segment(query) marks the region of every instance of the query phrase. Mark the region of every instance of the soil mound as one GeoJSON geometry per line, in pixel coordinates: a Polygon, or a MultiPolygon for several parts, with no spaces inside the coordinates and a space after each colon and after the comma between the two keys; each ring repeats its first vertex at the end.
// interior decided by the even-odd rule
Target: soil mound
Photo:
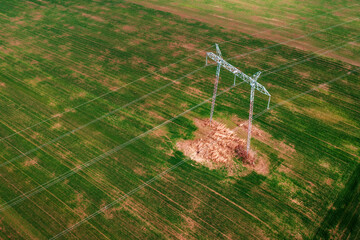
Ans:
{"type": "Polygon", "coordinates": [[[253,154],[250,154],[250,158],[246,158],[246,143],[244,139],[239,138],[235,132],[227,127],[223,124],[213,120],[211,126],[208,120],[202,120],[196,119],[195,124],[198,128],[195,134],[195,140],[185,140],[177,142],[177,148],[193,160],[206,166],[212,169],[222,165],[231,166],[234,164],[234,158],[238,158],[247,163],[253,163],[253,154]]]}

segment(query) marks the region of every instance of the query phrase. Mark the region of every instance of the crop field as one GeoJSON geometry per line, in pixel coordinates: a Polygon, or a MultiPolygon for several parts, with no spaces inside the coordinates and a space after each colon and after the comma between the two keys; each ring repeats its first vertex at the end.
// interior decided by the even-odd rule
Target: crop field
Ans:
{"type": "MultiPolygon", "coordinates": [[[[257,1],[231,0],[218,1],[112,0],[72,0],[62,1],[48,0],[8,1],[0,0],[0,181],[0,239],[360,239],[360,24],[360,5],[355,1],[257,1]],[[238,168],[230,174],[226,166],[212,169],[197,163],[183,154],[176,145],[179,141],[195,139],[197,130],[196,120],[209,118],[216,68],[215,62],[205,67],[206,51],[215,52],[214,43],[218,43],[225,59],[248,75],[262,71],[259,81],[272,95],[269,110],[266,96],[256,92],[254,110],[254,133],[251,144],[259,159],[265,162],[265,171],[258,172],[238,162],[238,168]]],[[[214,115],[214,119],[242,136],[239,127],[248,120],[250,86],[238,79],[233,86],[233,75],[222,68],[214,115]]]]}

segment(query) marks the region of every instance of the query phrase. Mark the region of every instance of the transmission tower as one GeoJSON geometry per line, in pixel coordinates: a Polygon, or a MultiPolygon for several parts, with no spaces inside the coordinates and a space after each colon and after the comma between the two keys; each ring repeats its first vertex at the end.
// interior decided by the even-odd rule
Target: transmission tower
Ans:
{"type": "Polygon", "coordinates": [[[251,86],[250,100],[249,119],[248,127],[247,146],[246,150],[248,155],[250,149],[251,131],[252,125],[253,111],[254,97],[255,93],[255,89],[264,94],[268,96],[268,103],[267,108],[269,109],[270,102],[271,96],[264,86],[257,82],[257,80],[261,73],[260,71],[256,73],[250,77],[233,66],[223,59],[219,46],[215,43],[217,55],[211,52],[207,52],[206,57],[206,66],[208,61],[208,57],[213,60],[217,63],[216,79],[215,80],[212,102],[210,117],[210,126],[212,120],[214,109],[217,92],[218,85],[221,67],[223,67],[229,71],[234,74],[234,81],[233,85],[235,86],[236,82],[236,77],[240,78],[251,86]]]}

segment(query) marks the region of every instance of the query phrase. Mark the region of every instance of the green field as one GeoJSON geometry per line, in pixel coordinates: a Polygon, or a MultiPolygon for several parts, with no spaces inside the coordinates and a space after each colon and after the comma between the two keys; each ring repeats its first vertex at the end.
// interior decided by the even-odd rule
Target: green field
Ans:
{"type": "MultiPolygon", "coordinates": [[[[43,239],[55,237],[62,239],[343,239],[360,238],[360,119],[359,48],[360,6],[354,1],[321,1],[315,4],[309,1],[254,1],[250,5],[244,1],[226,0],[218,7],[216,1],[146,1],[33,0],[25,1],[0,1],[0,113],[0,188],[0,239],[43,239]],[[176,141],[194,138],[194,118],[208,118],[216,68],[215,64],[205,67],[205,51],[215,51],[214,43],[219,43],[224,58],[231,58],[230,63],[250,75],[258,71],[263,71],[259,80],[272,95],[271,110],[265,111],[267,98],[257,92],[255,96],[254,125],[268,134],[269,138],[253,137],[252,148],[269,161],[269,174],[261,175],[254,172],[230,177],[224,169],[210,170],[193,162],[176,149],[176,141]],[[234,20],[250,24],[246,30],[234,30],[234,20]],[[276,27],[274,35],[260,36],[257,32],[276,27]],[[227,17],[219,22],[208,20],[215,15],[227,17]],[[265,18],[281,20],[281,28],[265,18]],[[263,21],[252,21],[254,13],[263,21]]],[[[246,120],[248,116],[250,86],[241,83],[232,88],[233,76],[222,68],[214,118],[234,128],[234,118],[246,120]]]]}

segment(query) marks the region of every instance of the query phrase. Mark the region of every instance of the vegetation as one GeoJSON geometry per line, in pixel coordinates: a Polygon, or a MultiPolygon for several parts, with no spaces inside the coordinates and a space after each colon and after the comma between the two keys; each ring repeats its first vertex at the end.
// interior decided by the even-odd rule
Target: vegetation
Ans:
{"type": "MultiPolygon", "coordinates": [[[[182,237],[192,239],[261,238],[292,239],[327,238],[331,236],[354,239],[359,233],[359,198],[360,115],[359,72],[356,66],[340,60],[318,55],[323,52],[306,51],[248,34],[154,9],[126,1],[97,1],[81,0],[55,1],[33,0],[26,2],[15,0],[0,3],[0,106],[0,177],[2,181],[0,195],[0,237],[6,239],[50,238],[77,223],[177,163],[185,162],[167,174],[66,234],[63,238],[83,238],[87,239],[120,238],[161,239],[182,237]],[[270,160],[270,174],[260,175],[253,172],[241,177],[231,177],[222,171],[209,169],[195,164],[175,148],[177,140],[193,138],[196,129],[192,118],[208,118],[210,103],[204,101],[211,97],[216,66],[203,67],[205,62],[205,48],[210,48],[215,42],[224,42],[221,47],[224,58],[236,56],[229,61],[247,74],[263,71],[260,81],[272,95],[272,110],[258,116],[266,107],[267,99],[256,92],[254,124],[268,134],[269,138],[255,137],[252,142],[253,149],[270,160]],[[152,129],[168,120],[173,119],[152,132],[152,129]],[[309,89],[315,90],[295,98],[309,89]],[[196,106],[193,111],[183,112],[196,106]]],[[[234,78],[228,72],[222,70],[219,92],[227,90],[216,99],[215,120],[235,125],[234,119],[247,119],[248,109],[249,86],[242,84],[230,89],[234,78]]],[[[333,40],[325,46],[313,45],[318,48],[328,47],[332,49],[343,44],[349,55],[343,55],[343,48],[333,51],[338,56],[344,56],[354,62],[353,53],[359,55],[357,32],[335,27],[307,38],[311,45],[313,38],[333,40]]],[[[311,20],[314,30],[302,29],[305,33],[323,29],[359,16],[358,8],[352,7],[340,11],[344,16],[311,20]]],[[[356,21],[345,26],[355,30],[360,22],[356,21]]],[[[307,18],[318,12],[314,11],[303,16],[307,18]]]]}

